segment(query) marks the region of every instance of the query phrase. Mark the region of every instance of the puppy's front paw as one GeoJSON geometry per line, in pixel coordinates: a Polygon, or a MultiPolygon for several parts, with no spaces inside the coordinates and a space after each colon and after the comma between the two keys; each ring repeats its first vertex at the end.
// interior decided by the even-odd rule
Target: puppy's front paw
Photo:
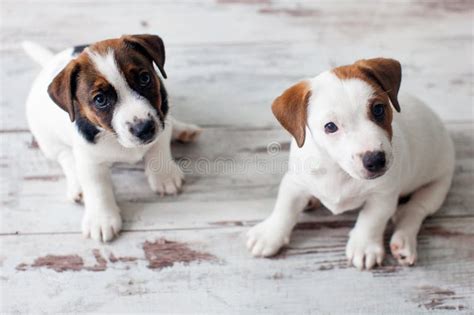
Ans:
{"type": "Polygon", "coordinates": [[[288,244],[290,237],[290,233],[288,232],[278,224],[271,219],[267,219],[250,229],[247,234],[247,247],[253,256],[258,257],[266,257],[271,256],[275,254],[279,251],[281,247],[288,244]]]}
{"type": "Polygon", "coordinates": [[[417,244],[416,236],[401,230],[397,230],[393,235],[390,242],[390,248],[393,256],[398,260],[399,264],[404,265],[414,265],[417,257],[416,242],[417,244]]]}
{"type": "Polygon", "coordinates": [[[385,254],[382,240],[376,239],[356,230],[351,230],[350,237],[346,247],[346,255],[350,263],[360,270],[367,269],[371,269],[376,264],[381,265],[385,254]]]}
{"type": "Polygon", "coordinates": [[[164,168],[158,172],[152,172],[148,174],[148,178],[149,184],[152,190],[156,193],[162,195],[175,195],[180,192],[183,183],[184,177],[183,173],[179,167],[174,161],[170,161],[164,168]]]}
{"type": "Polygon", "coordinates": [[[89,238],[89,237],[97,241],[107,242],[113,239],[120,232],[122,225],[122,220],[118,209],[111,211],[106,212],[93,210],[89,211],[87,208],[83,218],[82,225],[82,232],[84,237],[89,238]]]}

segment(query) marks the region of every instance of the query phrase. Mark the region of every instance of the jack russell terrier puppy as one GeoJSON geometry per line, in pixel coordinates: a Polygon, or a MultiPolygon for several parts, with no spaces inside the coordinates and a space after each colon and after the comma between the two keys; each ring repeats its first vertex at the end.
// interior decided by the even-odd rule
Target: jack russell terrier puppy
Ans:
{"type": "Polygon", "coordinates": [[[394,59],[377,58],[358,61],[351,65],[339,67],[298,83],[288,89],[272,103],[272,111],[281,124],[294,138],[291,145],[288,171],[282,179],[275,207],[271,216],[248,231],[247,246],[253,256],[271,256],[289,242],[291,232],[297,221],[298,215],[313,198],[317,199],[333,213],[338,214],[354,209],[361,208],[357,221],[350,234],[346,249],[346,255],[350,263],[359,269],[369,269],[383,261],[384,255],[383,235],[388,221],[392,218],[395,228],[390,244],[391,252],[401,265],[413,265],[416,259],[417,234],[424,219],[440,208],[449,190],[453,176],[455,164],[454,146],[448,133],[440,119],[426,106],[414,98],[397,99],[401,80],[401,65],[394,59]],[[406,204],[398,205],[399,197],[412,195],[406,204]]]}
{"type": "Polygon", "coordinates": [[[161,38],[154,35],[132,35],[103,41],[87,46],[78,46],[55,55],[48,50],[34,43],[26,42],[23,47],[31,57],[42,65],[43,69],[34,82],[27,101],[27,117],[30,128],[40,148],[48,158],[58,161],[62,168],[67,182],[67,197],[77,203],[84,199],[85,209],[82,224],[82,235],[101,241],[108,241],[118,234],[122,225],[120,211],[114,196],[109,167],[115,162],[136,163],[144,158],[145,170],[151,189],[160,194],[177,194],[183,184],[183,173],[173,160],[170,149],[171,138],[187,142],[195,139],[201,131],[197,126],[179,122],[167,114],[169,108],[166,90],[154,67],[158,68],[164,78],[165,49],[161,38]]]}

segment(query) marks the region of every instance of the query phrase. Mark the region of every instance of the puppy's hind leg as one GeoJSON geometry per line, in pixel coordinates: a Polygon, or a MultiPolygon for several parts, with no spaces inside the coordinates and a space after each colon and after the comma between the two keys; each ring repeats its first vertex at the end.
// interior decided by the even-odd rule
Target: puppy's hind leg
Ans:
{"type": "Polygon", "coordinates": [[[202,129],[196,125],[192,124],[188,124],[177,120],[170,116],[167,118],[172,125],[172,141],[178,141],[186,143],[195,141],[199,136],[202,132],[202,129]]]}
{"type": "Polygon", "coordinates": [[[395,230],[390,242],[390,246],[392,254],[398,261],[402,265],[413,265],[417,257],[417,235],[422,223],[426,217],[436,212],[441,206],[445,199],[451,184],[452,174],[434,181],[414,192],[409,201],[405,204],[400,206],[397,212],[392,218],[395,224],[395,230]]]}
{"type": "Polygon", "coordinates": [[[61,166],[65,175],[67,182],[67,198],[72,201],[77,203],[81,203],[83,198],[82,190],[78,180],[77,175],[75,161],[74,156],[71,150],[65,149],[57,155],[57,159],[61,166]]]}

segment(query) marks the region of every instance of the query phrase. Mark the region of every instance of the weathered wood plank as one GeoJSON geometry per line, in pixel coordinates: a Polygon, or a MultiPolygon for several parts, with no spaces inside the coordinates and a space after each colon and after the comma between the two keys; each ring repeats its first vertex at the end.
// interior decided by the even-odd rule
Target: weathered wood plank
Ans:
{"type": "Polygon", "coordinates": [[[41,313],[70,312],[112,312],[195,313],[256,313],[263,314],[286,313],[371,314],[413,314],[428,313],[434,310],[465,314],[472,313],[474,305],[472,280],[474,276],[473,218],[463,220],[445,219],[429,219],[420,236],[418,265],[411,268],[398,267],[391,259],[386,260],[385,266],[370,272],[360,272],[347,267],[343,251],[350,226],[332,221],[298,226],[289,247],[275,259],[255,259],[250,257],[243,245],[243,228],[235,227],[213,230],[139,232],[129,233],[110,244],[103,245],[81,241],[79,234],[65,235],[4,236],[0,238],[2,249],[2,312],[41,313]]]}
{"type": "MultiPolygon", "coordinates": [[[[188,176],[184,191],[180,196],[161,198],[153,193],[149,188],[141,165],[118,165],[114,170],[114,182],[119,203],[122,207],[125,220],[125,229],[136,230],[155,228],[188,228],[207,227],[218,221],[252,221],[264,219],[272,209],[281,177],[286,169],[289,136],[280,128],[259,130],[208,128],[197,143],[190,145],[177,144],[172,148],[188,176]]],[[[5,149],[0,158],[3,186],[1,191],[3,210],[0,215],[2,219],[1,233],[36,233],[77,231],[82,213],[82,207],[68,202],[65,197],[65,180],[58,165],[45,159],[38,148],[33,144],[29,133],[0,134],[5,149]]],[[[457,168],[453,186],[444,206],[436,215],[441,216],[473,216],[474,192],[474,145],[473,126],[469,124],[449,124],[457,149],[457,168]]],[[[321,210],[310,214],[308,220],[330,215],[327,211],[321,210]]]]}
{"type": "Polygon", "coordinates": [[[473,83],[473,2],[436,0],[372,1],[201,0],[195,1],[108,1],[72,0],[66,4],[58,0],[2,0],[0,6],[0,291],[0,313],[102,312],[195,313],[387,314],[460,313],[471,314],[474,310],[473,208],[474,204],[473,83]],[[465,122],[448,124],[456,143],[457,167],[453,187],[443,208],[424,224],[419,240],[419,264],[413,268],[401,268],[388,258],[385,267],[371,272],[358,272],[345,265],[344,248],[348,232],[354,221],[354,213],[335,217],[322,210],[303,214],[289,247],[276,260],[251,259],[245,249],[243,234],[247,228],[270,213],[287,156],[286,150],[274,155],[267,154],[267,145],[276,141],[286,149],[289,137],[277,124],[269,109],[271,101],[292,83],[334,66],[373,56],[385,56],[399,59],[403,66],[402,91],[414,94],[426,101],[446,122],[465,122]],[[82,208],[65,202],[64,180],[58,166],[45,160],[40,151],[32,145],[23,110],[28,88],[39,69],[22,53],[19,43],[25,39],[37,41],[55,49],[121,35],[122,33],[160,33],[167,45],[167,84],[174,112],[178,118],[210,127],[197,145],[174,147],[175,156],[191,170],[185,192],[181,196],[160,199],[149,190],[140,166],[118,165],[114,170],[114,180],[125,218],[125,233],[112,243],[104,245],[82,240],[79,231],[82,208]],[[239,166],[250,159],[245,172],[222,171],[217,165],[217,158],[234,159],[239,166]],[[210,160],[212,172],[196,171],[201,158],[210,160]],[[259,161],[266,165],[272,160],[275,168],[257,167],[259,161]],[[164,238],[177,243],[155,242],[164,238]]]}
{"type": "Polygon", "coordinates": [[[378,56],[394,57],[402,62],[404,75],[402,91],[416,94],[428,103],[447,121],[473,119],[472,94],[473,75],[472,46],[472,2],[459,1],[458,8],[443,0],[441,5],[433,1],[379,2],[375,5],[369,1],[316,2],[260,1],[253,5],[244,5],[237,2],[202,0],[191,3],[184,1],[144,1],[140,3],[75,1],[67,6],[58,5],[58,1],[6,1],[2,13],[2,28],[0,54],[0,76],[2,92],[0,128],[10,130],[27,129],[23,108],[29,86],[39,69],[21,52],[20,41],[26,39],[35,40],[57,49],[129,33],[155,32],[162,35],[167,43],[167,70],[169,77],[167,84],[178,117],[204,125],[219,125],[259,127],[277,125],[269,109],[272,100],[291,84],[301,79],[313,76],[334,66],[353,62],[357,59],[378,56]],[[101,19],[88,20],[88,26],[78,27],[91,10],[101,19]],[[48,16],[53,7],[55,15],[38,24],[36,16],[48,16]],[[360,14],[371,15],[371,19],[361,19],[360,14]],[[122,21],[125,14],[128,22],[122,21]]]}
{"type": "MultiPolygon", "coordinates": [[[[191,45],[205,43],[227,43],[265,41],[270,39],[294,41],[323,36],[331,38],[332,33],[342,37],[349,37],[357,33],[360,40],[367,38],[373,40],[374,35],[386,33],[393,34],[397,37],[423,37],[438,36],[442,38],[463,38],[471,35],[468,28],[470,16],[474,7],[469,1],[458,1],[454,2],[431,0],[385,1],[375,3],[371,1],[307,1],[266,0],[248,1],[244,0],[228,1],[224,0],[168,1],[141,0],[130,3],[117,0],[96,2],[88,0],[79,0],[69,1],[67,6],[60,6],[61,0],[3,0],[1,16],[3,21],[2,50],[10,51],[16,47],[15,41],[20,37],[32,37],[51,42],[56,49],[66,44],[75,44],[79,41],[97,40],[122,34],[125,30],[128,33],[139,33],[157,30],[171,43],[191,45]],[[88,19],[88,23],[84,24],[84,18],[93,10],[101,19],[88,19]],[[37,15],[49,17],[44,23],[38,24],[36,19],[37,15]],[[360,14],[373,17],[372,19],[361,21],[360,14]],[[437,25],[429,24],[433,21],[438,21],[437,25]],[[95,31],[91,33],[84,31],[88,29],[95,31]],[[123,16],[127,16],[127,20],[123,21],[123,16]],[[189,23],[180,23],[184,19],[189,23]],[[21,34],[17,34],[16,30],[21,30],[21,34]]],[[[380,43],[390,39],[376,38],[380,43]]]]}

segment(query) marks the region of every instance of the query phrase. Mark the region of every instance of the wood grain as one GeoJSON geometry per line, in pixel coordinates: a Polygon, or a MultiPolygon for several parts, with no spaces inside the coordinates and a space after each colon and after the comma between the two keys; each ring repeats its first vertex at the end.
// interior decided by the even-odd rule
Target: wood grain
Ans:
{"type": "MultiPolygon", "coordinates": [[[[0,313],[74,313],[89,312],[246,314],[472,314],[474,307],[474,171],[473,32],[474,6],[472,1],[459,0],[351,1],[221,0],[106,1],[0,0],[0,313]],[[278,186],[288,158],[289,135],[279,127],[270,110],[271,101],[293,83],[335,66],[350,63],[357,59],[378,56],[392,57],[401,61],[403,69],[402,93],[414,93],[437,112],[447,124],[456,145],[457,161],[453,186],[442,209],[425,222],[419,236],[419,263],[413,268],[400,268],[389,254],[383,267],[369,272],[359,272],[347,266],[344,251],[349,231],[355,221],[355,212],[333,217],[323,208],[304,213],[295,229],[291,243],[275,259],[252,259],[244,247],[244,235],[247,229],[267,216],[273,207],[278,186]],[[173,144],[174,155],[188,174],[184,193],[176,197],[159,198],[148,188],[141,164],[113,166],[113,177],[118,200],[124,215],[124,231],[117,240],[107,245],[81,239],[79,228],[83,207],[66,202],[64,178],[57,164],[46,160],[28,130],[23,107],[30,86],[39,69],[20,49],[21,40],[34,40],[56,51],[71,46],[126,34],[155,32],[164,38],[167,48],[167,87],[170,94],[172,110],[176,117],[206,127],[201,140],[192,145],[173,144]]],[[[386,235],[386,245],[390,236],[390,226],[386,235]]]]}
{"type": "MultiPolygon", "coordinates": [[[[113,176],[117,198],[124,211],[125,229],[134,230],[153,228],[197,228],[206,227],[217,221],[252,221],[264,219],[272,209],[280,180],[287,167],[289,134],[280,129],[238,129],[208,128],[204,132],[200,141],[192,145],[177,144],[173,146],[174,153],[186,174],[186,182],[183,193],[176,197],[160,197],[152,192],[147,183],[143,170],[143,165],[116,165],[113,176]],[[223,143],[222,139],[232,139],[223,143]]],[[[38,148],[31,144],[32,136],[28,133],[0,134],[6,146],[5,154],[0,161],[8,180],[6,189],[2,191],[3,221],[0,233],[61,233],[78,231],[83,206],[68,202],[65,197],[65,179],[58,164],[45,159],[38,148]]],[[[450,124],[457,151],[457,166],[452,188],[444,205],[437,215],[442,217],[473,215],[472,206],[474,202],[474,128],[468,124],[450,124]]],[[[315,219],[329,215],[328,211],[321,209],[310,214],[315,219]]]]}
{"type": "Polygon", "coordinates": [[[401,61],[403,68],[402,92],[414,93],[427,102],[447,121],[471,121],[474,117],[472,103],[473,53],[471,23],[473,13],[471,1],[454,1],[458,5],[448,5],[453,1],[405,1],[398,4],[392,1],[341,1],[331,2],[304,1],[298,2],[280,1],[256,2],[236,1],[224,2],[208,0],[192,1],[140,1],[139,4],[115,1],[96,2],[74,1],[67,6],[58,5],[58,1],[3,1],[0,55],[1,86],[6,92],[0,105],[2,129],[14,130],[27,128],[22,108],[26,98],[28,87],[39,70],[20,48],[21,40],[36,40],[57,50],[81,43],[86,43],[127,33],[155,32],[163,37],[167,46],[167,70],[169,77],[166,84],[171,96],[171,104],[178,117],[204,125],[244,126],[251,127],[276,126],[276,122],[268,109],[273,99],[289,86],[301,79],[314,76],[334,66],[351,63],[356,59],[381,56],[396,58],[401,61]],[[49,16],[46,23],[37,23],[36,16],[49,16]],[[291,14],[291,10],[299,12],[312,12],[311,15],[291,14]],[[84,19],[88,21],[86,29],[79,27],[84,19]]]}
{"type": "Polygon", "coordinates": [[[6,236],[1,238],[4,274],[0,281],[10,289],[3,292],[4,307],[12,311],[27,313],[39,310],[45,312],[113,312],[132,308],[134,312],[185,313],[291,313],[298,309],[313,313],[377,313],[392,313],[417,314],[435,310],[451,310],[468,312],[473,308],[472,261],[474,256],[472,226],[473,218],[461,221],[454,219],[434,219],[427,223],[420,236],[418,265],[411,268],[398,267],[390,258],[383,267],[370,272],[360,272],[346,266],[344,248],[349,226],[320,226],[295,230],[291,245],[274,259],[252,259],[242,245],[244,227],[230,227],[222,230],[164,231],[126,233],[112,244],[101,245],[83,241],[79,235],[6,236]],[[186,262],[177,261],[166,267],[152,269],[144,248],[147,242],[159,242],[165,240],[177,244],[198,254],[196,259],[186,262]],[[38,259],[47,257],[62,257],[63,269],[38,264],[38,259]],[[124,261],[110,260],[110,256],[130,258],[124,261]],[[68,257],[76,257],[67,263],[63,261],[68,257]],[[103,269],[96,267],[102,261],[103,269]]]}

